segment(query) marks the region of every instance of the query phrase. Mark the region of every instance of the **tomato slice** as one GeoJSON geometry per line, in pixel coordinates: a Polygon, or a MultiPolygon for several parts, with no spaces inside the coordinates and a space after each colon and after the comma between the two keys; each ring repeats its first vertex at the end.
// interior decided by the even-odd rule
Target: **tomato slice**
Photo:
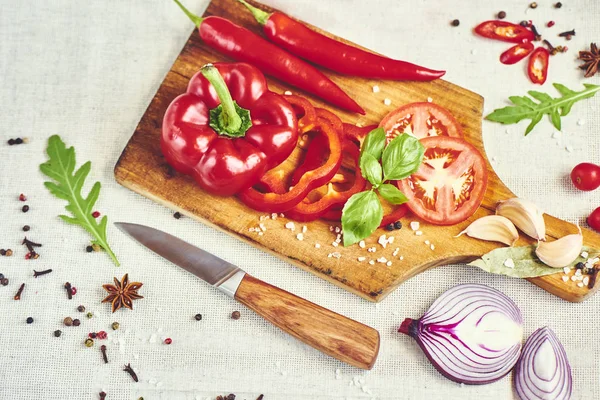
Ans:
{"type": "Polygon", "coordinates": [[[432,103],[426,102],[406,104],[405,105],[391,112],[380,122],[379,127],[383,127],[388,137],[388,142],[400,134],[407,133],[412,135],[419,139],[435,136],[463,137],[461,126],[450,113],[442,107],[432,103]]]}
{"type": "Polygon", "coordinates": [[[528,66],[528,74],[530,79],[532,83],[537,84],[543,85],[547,79],[549,62],[549,57],[550,55],[547,49],[542,47],[538,47],[531,55],[529,59],[528,66]]]}
{"type": "Polygon", "coordinates": [[[425,148],[424,160],[418,171],[408,178],[398,182],[398,187],[409,199],[408,206],[414,214],[426,221],[438,225],[453,225],[471,217],[481,204],[487,185],[488,174],[485,159],[476,148],[462,139],[442,136],[422,139],[421,142],[425,148]]]}
{"type": "Polygon", "coordinates": [[[514,64],[520,61],[531,53],[534,49],[534,45],[529,42],[525,42],[516,45],[510,48],[501,54],[500,59],[501,63],[508,65],[514,64]]]}

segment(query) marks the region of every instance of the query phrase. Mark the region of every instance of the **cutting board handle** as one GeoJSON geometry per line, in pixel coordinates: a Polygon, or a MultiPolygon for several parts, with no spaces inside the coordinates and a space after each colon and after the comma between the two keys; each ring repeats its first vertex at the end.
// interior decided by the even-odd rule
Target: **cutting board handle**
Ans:
{"type": "Polygon", "coordinates": [[[235,299],[248,307],[281,329],[305,343],[339,360],[359,368],[370,370],[373,366],[377,358],[380,344],[380,337],[378,331],[368,326],[338,314],[246,274],[236,292],[235,299]]]}

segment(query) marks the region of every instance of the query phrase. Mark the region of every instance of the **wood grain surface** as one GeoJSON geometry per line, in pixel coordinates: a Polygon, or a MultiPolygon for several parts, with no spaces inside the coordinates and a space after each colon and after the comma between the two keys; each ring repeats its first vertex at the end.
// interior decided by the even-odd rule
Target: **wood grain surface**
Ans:
{"type": "MultiPolygon", "coordinates": [[[[206,62],[230,61],[203,44],[195,29],[154,97],[115,167],[115,175],[118,182],[140,194],[273,254],[371,301],[380,301],[404,281],[429,268],[442,265],[469,262],[499,246],[495,243],[481,241],[464,236],[454,237],[475,219],[493,213],[497,202],[515,195],[502,183],[488,162],[489,183],[483,204],[470,219],[454,226],[444,227],[436,226],[420,221],[422,236],[417,236],[407,225],[417,217],[403,218],[404,229],[390,233],[379,230],[366,240],[368,247],[376,247],[376,253],[370,253],[356,245],[346,248],[333,246],[336,236],[327,222],[295,223],[295,232],[285,228],[286,218],[259,220],[261,214],[250,210],[235,198],[223,198],[210,195],[200,189],[191,178],[172,172],[162,156],[159,144],[163,115],[170,102],[178,95],[185,92],[189,80],[206,62]],[[376,242],[382,233],[394,236],[394,243],[383,248],[376,242]],[[261,235],[249,230],[258,226],[261,222],[267,230],[261,235]],[[382,257],[392,261],[391,267],[379,262],[367,263],[382,257]],[[304,224],[307,230],[302,241],[295,238],[304,224]],[[358,257],[366,257],[366,261],[359,262],[358,257]],[[425,241],[434,244],[434,251],[425,241]],[[396,247],[399,252],[393,257],[396,247]]],[[[317,106],[332,110],[345,122],[365,125],[378,123],[388,112],[403,104],[430,99],[451,111],[462,126],[467,140],[485,154],[481,133],[483,98],[475,93],[442,80],[427,83],[382,81],[347,77],[323,71],[365,109],[367,116],[349,113],[330,107],[312,96],[272,79],[268,80],[270,89],[279,93],[289,90],[307,98],[317,106]],[[377,94],[371,91],[375,84],[382,90],[377,94]],[[391,100],[391,106],[385,106],[383,102],[387,98],[391,100]]],[[[221,16],[260,34],[260,29],[249,12],[235,0],[213,0],[204,14],[221,16]]],[[[597,289],[579,288],[573,281],[563,282],[559,274],[528,280],[550,292],[569,301],[582,301],[597,289]]],[[[548,241],[578,231],[575,226],[553,217],[546,215],[548,241]]],[[[584,241],[589,247],[600,248],[600,235],[583,229],[584,241]]],[[[517,245],[525,245],[533,243],[522,234],[517,245]]],[[[273,11],[268,7],[251,1],[251,3],[267,11],[273,11]]]]}
{"type": "Polygon", "coordinates": [[[317,305],[283,290],[268,284],[247,274],[242,281],[235,295],[235,299],[248,307],[284,331],[316,349],[337,359],[359,368],[370,370],[376,361],[380,344],[380,336],[377,330],[317,305]]]}

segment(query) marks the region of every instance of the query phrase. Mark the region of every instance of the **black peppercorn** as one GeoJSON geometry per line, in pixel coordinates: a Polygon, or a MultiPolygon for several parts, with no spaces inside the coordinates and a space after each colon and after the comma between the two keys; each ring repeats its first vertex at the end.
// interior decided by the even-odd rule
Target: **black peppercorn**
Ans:
{"type": "Polygon", "coordinates": [[[175,212],[173,215],[174,218],[176,219],[180,219],[182,216],[183,215],[179,212],[175,212]]]}
{"type": "Polygon", "coordinates": [[[394,227],[396,230],[400,230],[402,228],[402,224],[401,221],[397,221],[394,223],[394,227]]]}
{"type": "Polygon", "coordinates": [[[24,225],[26,226],[23,226],[22,230],[26,232],[30,230],[30,226],[28,225],[24,225]]]}
{"type": "Polygon", "coordinates": [[[89,334],[90,338],[95,339],[97,337],[97,333],[96,332],[92,332],[89,334]]]}
{"type": "Polygon", "coordinates": [[[457,27],[460,25],[460,21],[458,19],[454,19],[451,23],[452,26],[457,27]]]}
{"type": "Polygon", "coordinates": [[[32,317],[28,317],[26,321],[28,325],[29,324],[31,324],[35,321],[34,320],[32,317]]]}
{"type": "Polygon", "coordinates": [[[5,275],[4,277],[4,274],[0,273],[0,280],[4,279],[5,275]]]}
{"type": "Polygon", "coordinates": [[[55,330],[53,334],[54,334],[55,337],[60,337],[62,333],[63,332],[59,330],[55,330]]]}
{"type": "Polygon", "coordinates": [[[73,322],[73,326],[78,327],[76,326],[80,326],[81,322],[79,319],[74,319],[73,322]]]}
{"type": "Polygon", "coordinates": [[[236,320],[240,319],[241,315],[242,314],[238,311],[234,311],[233,313],[232,311],[231,318],[235,320],[236,320]]]}
{"type": "Polygon", "coordinates": [[[200,314],[196,314],[194,318],[196,318],[194,319],[198,321],[202,320],[202,315],[200,314]]]}
{"type": "Polygon", "coordinates": [[[91,252],[93,251],[93,247],[91,245],[87,245],[89,246],[86,246],[86,252],[90,253],[91,252]]]}
{"type": "Polygon", "coordinates": [[[392,231],[396,228],[394,228],[394,224],[392,223],[391,223],[387,225],[386,225],[384,229],[387,231],[392,231]]]}
{"type": "Polygon", "coordinates": [[[14,143],[17,144],[21,144],[23,143],[23,139],[22,138],[19,138],[15,139],[14,143]]]}
{"type": "Polygon", "coordinates": [[[30,207],[28,205],[24,205],[22,208],[22,212],[26,213],[27,212],[29,211],[30,207]]]}
{"type": "Polygon", "coordinates": [[[576,264],[575,267],[577,269],[583,269],[585,265],[584,264],[583,262],[580,262],[576,264]]]}
{"type": "Polygon", "coordinates": [[[0,254],[1,256],[5,256],[6,254],[6,250],[4,249],[0,249],[0,254]]]}
{"type": "Polygon", "coordinates": [[[0,284],[3,286],[7,286],[9,284],[9,280],[7,278],[4,278],[0,279],[0,284]]]}
{"type": "Polygon", "coordinates": [[[497,16],[498,19],[504,19],[506,16],[506,12],[502,11],[500,11],[497,16]]]}
{"type": "Polygon", "coordinates": [[[85,306],[81,305],[80,305],[77,307],[77,311],[82,312],[86,311],[85,310],[85,306]]]}
{"type": "Polygon", "coordinates": [[[11,139],[8,140],[8,144],[12,146],[13,145],[15,144],[15,140],[11,138],[11,139]]]}
{"type": "Polygon", "coordinates": [[[562,7],[562,3],[560,2],[558,2],[555,4],[555,8],[560,8],[562,7]]]}
{"type": "Polygon", "coordinates": [[[520,22],[520,26],[525,27],[529,27],[529,22],[525,20],[524,20],[520,22]]]}

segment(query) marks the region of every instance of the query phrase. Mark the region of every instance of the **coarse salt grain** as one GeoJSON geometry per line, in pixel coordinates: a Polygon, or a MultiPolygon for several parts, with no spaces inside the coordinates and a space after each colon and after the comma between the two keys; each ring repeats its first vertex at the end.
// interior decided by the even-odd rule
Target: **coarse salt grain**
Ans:
{"type": "Polygon", "coordinates": [[[568,282],[569,281],[569,277],[565,275],[564,276],[563,274],[562,279],[564,282],[568,282]]]}
{"type": "Polygon", "coordinates": [[[277,213],[272,213],[271,215],[271,219],[274,220],[278,219],[277,218],[277,213]]]}
{"type": "Polygon", "coordinates": [[[573,146],[569,145],[568,144],[565,148],[568,153],[573,152],[574,149],[573,146]]]}
{"type": "Polygon", "coordinates": [[[264,234],[265,233],[261,231],[259,232],[258,233],[259,236],[263,236],[264,234]]]}
{"type": "Polygon", "coordinates": [[[568,267],[564,267],[563,270],[565,274],[568,274],[571,270],[572,269],[568,267]]]}
{"type": "Polygon", "coordinates": [[[383,248],[386,248],[388,242],[386,238],[386,235],[384,234],[379,237],[378,242],[383,248]]]}
{"type": "Polygon", "coordinates": [[[356,259],[360,262],[362,262],[366,260],[366,257],[359,257],[356,259]]]}
{"type": "Polygon", "coordinates": [[[340,228],[339,227],[335,227],[334,231],[336,234],[341,232],[340,228]]]}
{"type": "Polygon", "coordinates": [[[554,133],[553,131],[552,138],[556,139],[560,137],[561,133],[560,131],[555,131],[554,133]]]}
{"type": "Polygon", "coordinates": [[[411,229],[414,231],[418,231],[420,227],[420,223],[417,221],[412,221],[410,224],[411,229]]]}
{"type": "Polygon", "coordinates": [[[387,261],[386,265],[389,267],[393,264],[392,263],[391,261],[387,261]]]}
{"type": "Polygon", "coordinates": [[[362,239],[359,243],[359,247],[364,249],[366,246],[364,239],[363,241],[362,239]]]}
{"type": "Polygon", "coordinates": [[[428,244],[429,246],[430,242],[429,240],[425,240],[424,242],[427,246],[428,244]]]}
{"type": "Polygon", "coordinates": [[[386,263],[387,261],[388,260],[384,257],[381,257],[377,259],[377,262],[382,263],[386,263]]]}
{"type": "Polygon", "coordinates": [[[304,239],[304,235],[302,233],[298,233],[296,236],[297,240],[302,241],[304,239]]]}
{"type": "Polygon", "coordinates": [[[341,257],[341,253],[337,252],[333,252],[332,254],[331,252],[332,257],[337,258],[335,259],[340,259],[341,257]]]}
{"type": "Polygon", "coordinates": [[[394,236],[390,236],[388,239],[388,244],[390,244],[394,242],[394,236]]]}
{"type": "Polygon", "coordinates": [[[575,276],[580,276],[582,275],[582,271],[579,269],[578,268],[575,272],[575,276]]]}
{"type": "Polygon", "coordinates": [[[302,228],[302,233],[306,233],[307,231],[307,226],[304,225],[302,228]]]}
{"type": "Polygon", "coordinates": [[[427,100],[427,102],[431,103],[432,101],[433,103],[433,99],[430,97],[428,97],[427,100]]]}
{"type": "Polygon", "coordinates": [[[515,268],[515,264],[512,258],[508,258],[504,261],[503,265],[508,268],[515,268]]]}
{"type": "Polygon", "coordinates": [[[387,106],[391,105],[391,103],[392,103],[390,99],[386,98],[385,100],[384,98],[384,104],[387,106]]]}
{"type": "Polygon", "coordinates": [[[376,263],[372,260],[370,260],[369,263],[370,265],[374,265],[376,263]]]}
{"type": "Polygon", "coordinates": [[[259,227],[263,232],[266,231],[266,226],[262,223],[258,225],[260,226],[259,227]]]}
{"type": "Polygon", "coordinates": [[[589,253],[585,251],[581,253],[581,257],[584,258],[586,258],[587,259],[589,255],[589,253]]]}
{"type": "Polygon", "coordinates": [[[285,224],[285,228],[289,229],[289,230],[293,231],[295,230],[295,226],[294,222],[290,221],[285,224]]]}
{"type": "Polygon", "coordinates": [[[329,226],[329,231],[332,232],[334,231],[334,227],[333,226],[329,226]]]}
{"type": "Polygon", "coordinates": [[[571,281],[577,281],[577,276],[573,275],[572,277],[571,275],[571,281]]]}
{"type": "Polygon", "coordinates": [[[430,248],[432,251],[436,249],[435,248],[434,244],[432,244],[431,243],[430,248]]]}
{"type": "Polygon", "coordinates": [[[279,217],[284,218],[285,216],[282,212],[281,214],[280,212],[279,217]]]}
{"type": "Polygon", "coordinates": [[[253,232],[256,230],[254,229],[256,228],[252,227],[248,229],[249,232],[253,232]]]}
{"type": "Polygon", "coordinates": [[[372,247],[368,249],[368,252],[372,252],[372,253],[376,252],[376,248],[374,247],[372,247]]]}
{"type": "Polygon", "coordinates": [[[319,243],[315,243],[315,248],[319,249],[321,246],[319,243]]]}
{"type": "Polygon", "coordinates": [[[396,248],[393,253],[392,255],[394,256],[398,256],[397,255],[400,249],[398,248],[396,248]]]}
{"type": "Polygon", "coordinates": [[[416,236],[420,236],[424,234],[423,233],[422,231],[416,231],[415,234],[416,236]]]}
{"type": "Polygon", "coordinates": [[[583,281],[582,281],[585,286],[587,286],[589,283],[590,278],[591,277],[587,276],[583,278],[583,281]]]}
{"type": "Polygon", "coordinates": [[[333,242],[332,243],[333,248],[334,247],[338,247],[339,245],[339,243],[335,241],[333,242]]]}
{"type": "Polygon", "coordinates": [[[581,282],[580,282],[576,285],[581,288],[582,287],[585,285],[581,282]]]}
{"type": "Polygon", "coordinates": [[[377,93],[380,92],[380,89],[378,85],[374,85],[372,88],[373,93],[377,93]]]}
{"type": "Polygon", "coordinates": [[[400,260],[402,261],[404,258],[403,256],[400,256],[399,259],[400,260]]]}

